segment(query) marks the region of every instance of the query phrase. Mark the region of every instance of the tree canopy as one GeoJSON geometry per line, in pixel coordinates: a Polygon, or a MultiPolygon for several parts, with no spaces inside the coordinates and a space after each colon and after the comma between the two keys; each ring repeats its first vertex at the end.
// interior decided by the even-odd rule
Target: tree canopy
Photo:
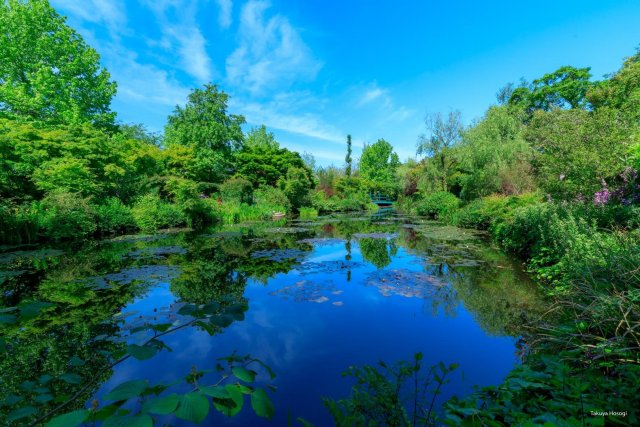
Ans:
{"type": "Polygon", "coordinates": [[[115,114],[109,110],[111,101],[116,92],[116,83],[110,80],[110,75],[100,64],[100,58],[97,52],[85,43],[81,36],[67,25],[65,21],[45,0],[34,0],[26,2],[15,0],[0,1],[0,111],[30,118],[61,123],[74,123],[88,121],[101,126],[114,124],[115,114]]]}

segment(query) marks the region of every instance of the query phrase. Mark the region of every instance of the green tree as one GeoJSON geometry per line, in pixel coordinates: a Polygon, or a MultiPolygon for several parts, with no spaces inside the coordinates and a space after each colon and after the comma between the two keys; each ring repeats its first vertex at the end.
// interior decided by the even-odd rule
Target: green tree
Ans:
{"type": "Polygon", "coordinates": [[[587,98],[596,109],[604,107],[614,108],[621,111],[625,116],[629,118],[637,124],[640,119],[640,49],[636,54],[626,59],[621,69],[609,79],[596,83],[587,94],[587,98]]]}
{"type": "Polygon", "coordinates": [[[313,174],[300,155],[280,146],[272,132],[267,132],[265,125],[250,131],[247,136],[247,140],[242,149],[235,153],[235,165],[236,173],[249,180],[255,188],[265,185],[275,186],[280,179],[285,177],[291,168],[299,168],[305,171],[306,178],[309,182],[313,182],[313,174]]]}
{"type": "Polygon", "coordinates": [[[468,200],[496,193],[512,195],[530,191],[534,188],[531,160],[534,154],[532,149],[524,139],[524,127],[521,114],[505,106],[494,106],[489,109],[481,121],[463,133],[462,142],[458,147],[458,155],[463,176],[461,180],[461,197],[468,200]]]}
{"type": "Polygon", "coordinates": [[[359,168],[361,177],[366,181],[370,190],[375,191],[381,191],[394,196],[397,192],[395,176],[395,172],[400,163],[398,156],[393,150],[392,145],[384,139],[380,139],[374,143],[369,145],[365,145],[360,159],[359,168]]]}
{"type": "Polygon", "coordinates": [[[188,178],[200,181],[215,183],[222,182],[229,174],[231,170],[231,161],[233,153],[242,146],[244,138],[241,125],[245,123],[244,117],[227,113],[228,94],[219,90],[217,85],[208,85],[201,89],[195,89],[189,94],[187,103],[184,107],[176,106],[173,113],[168,117],[168,122],[165,128],[165,140],[168,147],[179,146],[189,148],[193,157],[183,165],[188,178]]]}
{"type": "Polygon", "coordinates": [[[345,158],[346,164],[345,174],[347,177],[351,177],[352,169],[352,156],[351,158],[352,150],[352,146],[351,135],[347,135],[347,153],[345,158]]]}
{"type": "Polygon", "coordinates": [[[440,113],[429,114],[425,118],[425,123],[428,133],[420,135],[417,146],[417,155],[427,155],[431,160],[435,177],[438,183],[437,188],[443,191],[449,191],[448,179],[450,174],[457,162],[455,158],[452,154],[453,147],[460,142],[463,125],[461,119],[461,113],[458,111],[452,111],[445,117],[440,113]]]}
{"type": "Polygon", "coordinates": [[[627,154],[630,148],[629,128],[618,120],[618,112],[609,108],[601,108],[594,112],[579,110],[558,110],[549,112],[537,111],[526,131],[526,138],[537,152],[534,161],[535,172],[542,188],[555,198],[569,200],[580,196],[590,198],[614,177],[625,169],[627,154]]]}
{"type": "Polygon", "coordinates": [[[587,92],[592,85],[589,80],[591,76],[589,68],[577,68],[569,66],[564,66],[551,73],[546,74],[540,78],[533,81],[531,85],[522,85],[518,88],[513,90],[509,99],[509,104],[521,106],[531,113],[535,110],[549,111],[555,108],[571,109],[578,108],[584,109],[588,107],[587,92]]]}
{"type": "Polygon", "coordinates": [[[99,125],[111,125],[116,115],[110,109],[110,102],[116,91],[116,83],[111,81],[109,73],[101,66],[98,53],[84,42],[81,36],[65,24],[65,20],[49,4],[47,0],[9,0],[0,2],[0,87],[0,111],[47,121],[70,123],[89,121],[99,125]]]}
{"type": "Polygon", "coordinates": [[[289,200],[294,210],[298,210],[302,206],[308,205],[309,201],[309,192],[313,185],[312,182],[308,177],[308,172],[305,168],[291,167],[287,172],[286,177],[280,181],[280,186],[289,200]]]}

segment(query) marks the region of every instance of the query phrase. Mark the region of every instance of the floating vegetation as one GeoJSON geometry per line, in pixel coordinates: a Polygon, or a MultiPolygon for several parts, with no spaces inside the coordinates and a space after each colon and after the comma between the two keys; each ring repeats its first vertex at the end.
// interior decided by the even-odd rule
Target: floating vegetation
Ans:
{"type": "Polygon", "coordinates": [[[298,243],[309,244],[315,247],[327,246],[331,246],[345,243],[345,240],[334,238],[308,238],[306,239],[298,240],[298,243]]]}
{"type": "Polygon", "coordinates": [[[134,283],[153,284],[163,282],[168,282],[176,278],[180,275],[180,268],[176,266],[154,265],[148,265],[146,266],[135,267],[124,269],[117,273],[107,274],[103,276],[88,278],[85,283],[87,287],[98,290],[103,289],[108,289],[112,287],[111,282],[121,285],[128,285],[134,283]]]}
{"type": "Polygon", "coordinates": [[[267,258],[273,261],[282,261],[291,259],[300,260],[304,258],[307,254],[307,252],[301,250],[295,249],[270,249],[268,250],[260,250],[252,252],[251,255],[252,258],[267,258]]]}
{"type": "Polygon", "coordinates": [[[6,281],[14,277],[20,276],[22,274],[26,272],[23,270],[17,270],[15,271],[0,271],[0,285],[4,283],[6,281]]]}
{"type": "Polygon", "coordinates": [[[349,270],[363,267],[363,264],[358,262],[342,260],[332,260],[334,261],[311,262],[305,262],[295,267],[296,271],[303,275],[316,274],[322,274],[333,273],[341,271],[347,271],[349,270]]]}
{"type": "Polygon", "coordinates": [[[162,246],[158,247],[154,247],[137,250],[128,253],[126,257],[130,258],[139,259],[152,258],[157,259],[161,259],[165,258],[170,255],[175,254],[186,254],[187,250],[180,246],[162,246]]]}
{"type": "Polygon", "coordinates": [[[0,264],[7,264],[12,262],[18,259],[43,259],[60,256],[60,255],[64,254],[64,251],[55,249],[41,249],[39,250],[21,251],[17,251],[5,253],[0,254],[0,264]]]}
{"type": "Polygon", "coordinates": [[[262,230],[266,233],[270,233],[271,234],[275,233],[282,234],[292,234],[303,233],[311,231],[309,228],[297,227],[276,227],[274,228],[269,228],[262,230]]]}
{"type": "Polygon", "coordinates": [[[356,233],[352,236],[358,239],[367,238],[388,239],[394,238],[398,236],[398,234],[396,233],[380,232],[373,232],[369,233],[356,233]]]}
{"type": "Polygon", "coordinates": [[[404,269],[395,269],[391,270],[379,270],[369,275],[366,281],[366,285],[378,288],[381,294],[386,297],[391,296],[401,296],[409,298],[427,298],[435,296],[439,292],[439,288],[446,287],[448,283],[439,278],[426,273],[404,269]]]}
{"type": "Polygon", "coordinates": [[[485,234],[480,231],[460,228],[451,226],[445,226],[433,223],[429,223],[425,224],[420,224],[419,226],[411,227],[414,229],[424,237],[430,239],[452,241],[466,241],[479,239],[485,234]]]}
{"type": "MultiPolygon", "coordinates": [[[[324,303],[330,301],[331,295],[335,295],[336,289],[334,284],[330,282],[320,283],[308,280],[301,280],[292,285],[283,287],[275,291],[270,292],[269,295],[274,296],[279,296],[285,299],[289,298],[297,302],[307,302],[324,303]]],[[[333,305],[338,305],[334,301],[333,305]]]]}
{"type": "Polygon", "coordinates": [[[167,237],[167,234],[158,233],[160,234],[148,235],[125,235],[119,236],[109,239],[102,240],[104,242],[126,243],[143,242],[151,242],[159,240],[167,237]]]}

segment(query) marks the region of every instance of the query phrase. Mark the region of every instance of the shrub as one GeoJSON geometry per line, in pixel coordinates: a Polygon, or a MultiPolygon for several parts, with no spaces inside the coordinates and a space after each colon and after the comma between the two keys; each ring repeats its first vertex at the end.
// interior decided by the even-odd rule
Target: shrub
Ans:
{"type": "Polygon", "coordinates": [[[254,192],[254,203],[258,206],[271,207],[272,211],[285,212],[289,212],[291,209],[291,205],[283,190],[275,187],[267,186],[261,186],[254,192]]]}
{"type": "Polygon", "coordinates": [[[37,240],[40,225],[39,214],[40,213],[39,204],[35,202],[31,204],[27,204],[17,207],[10,205],[0,204],[0,242],[5,243],[30,243],[37,240]]]}
{"type": "Polygon", "coordinates": [[[302,219],[313,219],[318,217],[318,210],[312,207],[301,207],[299,213],[299,218],[302,219]]]}
{"type": "Polygon", "coordinates": [[[123,204],[118,198],[108,198],[104,204],[99,205],[95,208],[97,223],[97,230],[103,234],[108,234],[119,233],[135,229],[136,227],[136,223],[131,209],[123,204]]]}
{"type": "Polygon", "coordinates": [[[177,207],[165,201],[161,200],[157,194],[147,194],[139,199],[133,207],[132,212],[137,226],[144,232],[152,232],[162,228],[185,225],[187,221],[183,212],[177,207]]]}
{"type": "Polygon", "coordinates": [[[242,177],[233,177],[221,184],[219,189],[223,202],[228,203],[245,203],[249,204],[253,203],[253,187],[250,181],[242,177]]]}
{"type": "Polygon", "coordinates": [[[417,204],[416,209],[417,215],[426,216],[432,219],[436,219],[451,223],[456,221],[455,220],[460,201],[456,196],[448,192],[440,191],[427,195],[417,204]]]}
{"type": "Polygon", "coordinates": [[[201,229],[218,221],[220,218],[216,212],[216,208],[212,200],[201,193],[199,184],[194,181],[181,178],[173,177],[167,181],[166,188],[173,199],[176,206],[181,211],[184,216],[188,226],[194,229],[201,229]]]}
{"type": "Polygon", "coordinates": [[[280,187],[289,200],[294,211],[296,211],[302,206],[309,202],[309,194],[312,184],[304,168],[290,167],[287,172],[286,178],[281,180],[279,184],[280,187]]]}
{"type": "Polygon", "coordinates": [[[56,241],[63,240],[76,240],[84,238],[94,233],[97,229],[96,222],[96,214],[94,210],[87,199],[76,193],[59,192],[55,192],[48,195],[41,201],[40,226],[44,231],[46,237],[56,241]]]}

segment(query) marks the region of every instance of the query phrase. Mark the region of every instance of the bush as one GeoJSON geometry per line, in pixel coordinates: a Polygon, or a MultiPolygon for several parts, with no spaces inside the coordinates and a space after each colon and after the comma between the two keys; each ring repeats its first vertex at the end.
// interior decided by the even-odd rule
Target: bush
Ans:
{"type": "Polygon", "coordinates": [[[271,219],[276,211],[282,212],[282,209],[279,210],[277,206],[261,205],[252,205],[244,204],[224,203],[218,207],[218,211],[223,223],[228,224],[235,224],[248,221],[265,220],[271,219]]]}
{"type": "Polygon", "coordinates": [[[46,196],[41,203],[40,221],[40,226],[47,238],[58,241],[63,240],[77,240],[85,238],[94,233],[97,229],[96,220],[96,214],[88,200],[76,193],[54,192],[46,196]]]}
{"type": "Polygon", "coordinates": [[[139,199],[133,207],[132,212],[137,226],[144,232],[152,232],[162,228],[173,227],[187,224],[187,220],[183,212],[177,207],[165,201],[161,200],[159,196],[155,194],[147,194],[139,199]]]}
{"type": "Polygon", "coordinates": [[[299,218],[302,219],[314,219],[318,217],[318,210],[312,207],[301,207],[299,213],[299,218]]]}
{"type": "Polygon", "coordinates": [[[188,226],[194,229],[201,229],[206,226],[214,224],[220,220],[220,216],[217,214],[214,202],[209,198],[203,195],[200,190],[200,185],[194,181],[181,178],[173,177],[167,181],[166,187],[175,204],[185,217],[188,226]]]}
{"type": "Polygon", "coordinates": [[[13,244],[20,243],[30,243],[38,240],[38,233],[40,225],[39,214],[40,213],[39,204],[34,202],[34,203],[17,207],[9,205],[0,204],[0,242],[13,244]]]}
{"type": "Polygon", "coordinates": [[[296,211],[302,206],[309,203],[309,194],[312,184],[304,168],[290,167],[287,172],[286,178],[280,180],[279,185],[289,200],[294,211],[296,211]]]}
{"type": "Polygon", "coordinates": [[[432,219],[436,219],[451,223],[455,222],[460,201],[456,196],[448,192],[440,191],[427,195],[417,204],[416,209],[417,215],[426,216],[432,219]]]}
{"type": "Polygon", "coordinates": [[[269,186],[260,186],[254,193],[254,203],[258,206],[270,207],[273,211],[282,212],[291,212],[291,205],[289,200],[282,189],[269,186]]]}
{"type": "Polygon", "coordinates": [[[250,181],[242,177],[233,177],[221,184],[219,189],[222,200],[226,203],[240,203],[253,204],[253,187],[250,181]]]}
{"type": "Polygon", "coordinates": [[[125,232],[136,228],[136,223],[131,209],[123,204],[118,198],[108,198],[105,203],[98,206],[95,209],[97,221],[97,230],[103,234],[112,234],[125,232]]]}

